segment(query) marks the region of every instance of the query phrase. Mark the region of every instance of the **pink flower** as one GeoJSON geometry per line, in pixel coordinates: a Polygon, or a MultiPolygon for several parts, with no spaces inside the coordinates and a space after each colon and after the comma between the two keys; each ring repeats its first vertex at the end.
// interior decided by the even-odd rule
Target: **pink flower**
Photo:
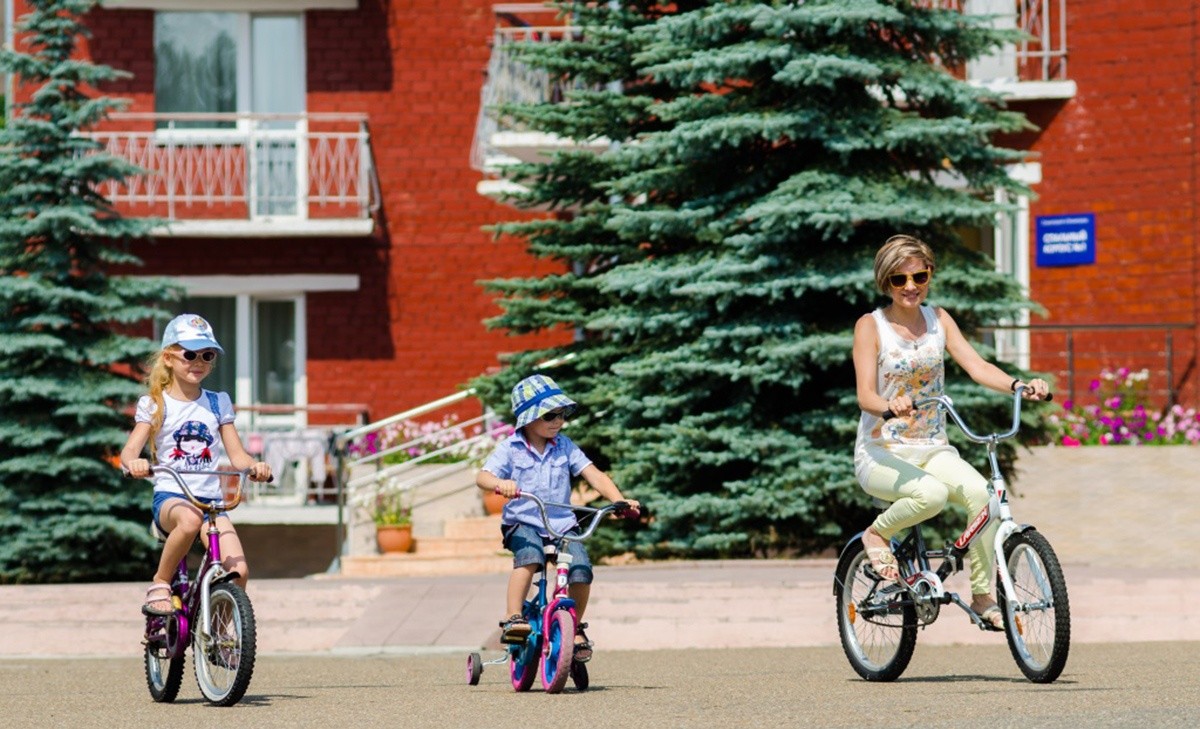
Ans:
{"type": "Polygon", "coordinates": [[[1077,447],[1081,445],[1081,441],[1069,436],[1063,436],[1062,441],[1062,445],[1070,447],[1077,447]]]}

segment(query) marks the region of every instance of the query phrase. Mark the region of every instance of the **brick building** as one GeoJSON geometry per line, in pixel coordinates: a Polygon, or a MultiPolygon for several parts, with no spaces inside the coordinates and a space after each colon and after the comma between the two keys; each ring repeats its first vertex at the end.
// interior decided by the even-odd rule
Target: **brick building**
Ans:
{"type": "MultiPolygon", "coordinates": [[[[156,241],[137,246],[148,273],[176,276],[188,288],[188,307],[209,315],[231,352],[215,383],[243,405],[365,403],[374,419],[440,397],[497,362],[497,353],[547,342],[486,331],[480,321],[499,311],[476,281],[548,270],[512,242],[495,242],[481,227],[516,214],[487,196],[499,187],[497,161],[562,142],[477,126],[481,87],[496,93],[496,57],[514,36],[498,27],[557,24],[537,5],[494,5],[482,0],[107,0],[87,21],[94,34],[85,52],[134,76],[103,91],[130,100],[129,114],[117,116],[97,135],[112,149],[155,171],[150,179],[110,193],[125,212],[170,220],[156,241]]],[[[1016,210],[988,228],[963,232],[1027,287],[1049,316],[1031,320],[1036,328],[996,332],[1001,355],[1056,374],[1064,390],[1074,375],[1077,387],[1106,366],[1150,367],[1155,392],[1196,400],[1192,371],[1198,296],[1196,90],[1200,67],[1191,52],[1151,52],[1195,47],[1200,2],[1169,4],[1103,0],[930,0],[971,13],[998,14],[994,22],[1031,32],[1032,40],[971,64],[967,78],[997,90],[1041,128],[1007,142],[1034,153],[1012,172],[1033,184],[1037,198],[1012,200],[1016,210]],[[1093,215],[1092,263],[1038,265],[1038,218],[1093,215]],[[1086,327],[1117,324],[1141,328],[1092,330],[1086,327]]],[[[304,411],[284,417],[304,426],[304,411]]]]}

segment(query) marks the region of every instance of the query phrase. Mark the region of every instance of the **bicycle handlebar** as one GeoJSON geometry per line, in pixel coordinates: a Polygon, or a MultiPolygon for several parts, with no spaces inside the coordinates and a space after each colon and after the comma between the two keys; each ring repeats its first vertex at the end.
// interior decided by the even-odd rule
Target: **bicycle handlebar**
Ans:
{"type": "MultiPolygon", "coordinates": [[[[978,443],[994,442],[1011,438],[1018,432],[1020,425],[1020,415],[1023,392],[1029,388],[1026,384],[1020,384],[1013,393],[1013,424],[1011,429],[1004,433],[999,433],[982,436],[970,430],[953,406],[953,401],[948,396],[942,395],[918,400],[913,403],[914,409],[926,406],[935,403],[943,407],[969,440],[978,443]]],[[[1048,393],[1045,401],[1052,401],[1053,393],[1048,393]]]]}
{"type": "MultiPolygon", "coordinates": [[[[251,472],[250,468],[230,471],[210,470],[180,471],[168,466],[156,465],[150,468],[150,475],[160,472],[165,472],[172,476],[182,490],[185,497],[198,508],[209,511],[226,511],[234,509],[241,503],[244,484],[251,472]],[[186,475],[239,476],[238,485],[235,500],[230,504],[224,499],[207,504],[197,499],[191,491],[183,477],[186,475]]],[[[128,470],[123,471],[127,477],[132,477],[128,470]]],[[[266,482],[273,482],[272,475],[266,482]]]]}
{"type": "Polygon", "coordinates": [[[532,500],[536,503],[545,527],[552,538],[573,541],[584,541],[592,535],[598,526],[603,516],[609,513],[614,513],[625,518],[634,519],[640,517],[641,512],[624,501],[615,502],[607,506],[598,508],[550,502],[545,501],[533,494],[519,491],[511,498],[515,499],[524,498],[532,500]],[[576,536],[555,532],[545,508],[549,506],[566,508],[576,511],[585,511],[590,512],[590,523],[586,529],[576,536]]]}

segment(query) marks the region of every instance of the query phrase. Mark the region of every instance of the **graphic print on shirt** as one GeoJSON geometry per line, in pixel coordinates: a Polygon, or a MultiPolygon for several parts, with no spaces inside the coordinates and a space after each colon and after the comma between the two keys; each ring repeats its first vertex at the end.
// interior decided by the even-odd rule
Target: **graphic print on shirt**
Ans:
{"type": "MultiPolygon", "coordinates": [[[[897,386],[897,395],[908,395],[913,401],[938,394],[942,391],[944,378],[944,362],[939,352],[931,351],[927,348],[910,351],[893,348],[884,357],[882,351],[878,362],[885,384],[897,386]]],[[[893,438],[910,442],[917,440],[926,441],[941,434],[944,424],[936,407],[925,407],[914,411],[907,417],[890,420],[883,426],[893,438]]]]}
{"type": "Polygon", "coordinates": [[[181,467],[186,470],[201,470],[211,465],[213,459],[210,447],[213,443],[214,439],[207,426],[199,421],[190,420],[183,423],[172,435],[175,442],[175,447],[169,455],[171,461],[182,461],[181,467]]]}

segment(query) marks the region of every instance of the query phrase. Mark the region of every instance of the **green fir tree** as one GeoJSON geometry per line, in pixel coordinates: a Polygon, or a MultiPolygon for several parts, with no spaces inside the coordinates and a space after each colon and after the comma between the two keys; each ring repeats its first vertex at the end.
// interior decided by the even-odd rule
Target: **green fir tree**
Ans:
{"type": "Polygon", "coordinates": [[[153,343],[119,332],[156,314],[155,303],[164,301],[170,290],[160,281],[107,275],[110,267],[140,264],[129,252],[129,241],[146,235],[153,221],[120,217],[98,191],[103,183],[139,175],[140,170],[108,154],[80,132],[94,126],[121,103],[87,91],[125,74],[76,58],[78,41],[87,34],[82,18],[95,4],[94,0],[29,0],[30,13],[18,24],[18,51],[0,52],[0,68],[16,77],[19,102],[0,137],[0,582],[100,581],[146,578],[156,558],[156,547],[148,534],[147,482],[124,479],[109,460],[120,450],[131,423],[128,409],[142,390],[135,377],[137,364],[153,350],[153,343]]]}
{"type": "MultiPolygon", "coordinates": [[[[616,537],[612,549],[633,548],[645,555],[771,555],[804,553],[829,547],[870,522],[870,506],[853,476],[852,449],[858,417],[851,354],[853,322],[880,302],[870,270],[875,249],[894,232],[914,233],[934,246],[940,265],[930,302],[949,308],[969,337],[981,325],[1012,318],[1030,305],[987,258],[962,246],[957,228],[990,224],[999,211],[993,192],[1029,193],[1004,172],[1024,154],[995,145],[996,136],[1028,128],[1023,116],[947,71],[1014,38],[960,13],[906,0],[817,0],[795,3],[739,1],[689,5],[659,19],[631,9],[576,9],[584,43],[542,47],[530,62],[570,74],[572,53],[587,59],[575,76],[607,90],[574,94],[566,104],[534,106],[509,115],[526,125],[578,139],[602,136],[619,143],[603,155],[561,154],[545,165],[516,168],[513,177],[530,188],[522,203],[556,210],[554,219],[501,226],[502,232],[527,236],[532,253],[562,261],[569,272],[538,279],[490,282],[506,311],[492,323],[516,332],[561,328],[579,333],[568,346],[516,356],[501,374],[476,383],[498,408],[505,388],[547,357],[574,356],[550,373],[590,410],[569,434],[600,455],[626,493],[646,503],[653,519],[616,537]]],[[[951,371],[951,395],[983,424],[1002,424],[1008,403],[951,371]]]]}

